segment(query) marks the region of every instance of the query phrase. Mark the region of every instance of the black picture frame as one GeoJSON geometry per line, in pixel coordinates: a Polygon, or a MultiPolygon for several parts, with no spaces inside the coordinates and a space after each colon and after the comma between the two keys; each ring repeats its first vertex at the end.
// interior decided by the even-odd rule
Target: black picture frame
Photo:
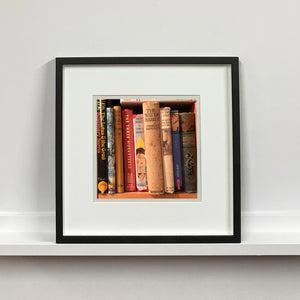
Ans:
{"type": "Polygon", "coordinates": [[[241,243],[241,190],[240,167],[240,127],[239,104],[239,57],[64,57],[62,58],[56,58],[56,243],[100,243],[104,244],[129,243],[137,244],[170,243],[241,243]],[[232,135],[233,175],[233,235],[218,235],[208,236],[204,235],[196,236],[192,235],[164,236],[67,236],[63,234],[63,133],[63,67],[66,65],[104,65],[118,65],[139,64],[143,65],[154,64],[158,65],[163,64],[170,64],[175,65],[182,64],[195,65],[199,64],[204,65],[231,65],[231,84],[232,106],[232,135]]]}

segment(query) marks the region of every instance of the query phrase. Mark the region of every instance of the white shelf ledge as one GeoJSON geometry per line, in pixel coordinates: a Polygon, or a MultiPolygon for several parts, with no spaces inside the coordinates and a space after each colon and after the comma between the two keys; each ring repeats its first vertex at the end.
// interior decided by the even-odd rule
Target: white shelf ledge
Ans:
{"type": "Polygon", "coordinates": [[[243,213],[242,218],[242,244],[55,244],[55,217],[54,212],[0,212],[0,256],[248,256],[261,255],[265,256],[272,255],[300,255],[300,211],[290,211],[274,212],[271,211],[267,212],[259,212],[243,213]]]}
{"type": "Polygon", "coordinates": [[[3,256],[247,256],[292,255],[290,256],[300,255],[300,233],[243,233],[243,242],[240,244],[56,244],[54,234],[55,233],[6,233],[0,235],[0,255],[3,256]]]}

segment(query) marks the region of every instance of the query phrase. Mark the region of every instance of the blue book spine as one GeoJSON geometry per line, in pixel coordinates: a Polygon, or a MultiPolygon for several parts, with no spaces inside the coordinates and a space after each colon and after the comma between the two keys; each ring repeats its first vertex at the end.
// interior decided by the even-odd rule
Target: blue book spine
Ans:
{"type": "Polygon", "coordinates": [[[108,107],[107,110],[107,143],[108,163],[108,193],[113,195],[116,191],[115,164],[115,153],[114,132],[114,126],[113,111],[113,107],[108,107]]]}
{"type": "Polygon", "coordinates": [[[182,170],[181,153],[180,133],[179,112],[178,110],[171,110],[171,115],[172,137],[173,158],[174,176],[174,182],[176,190],[177,191],[181,191],[183,188],[182,170]]]}

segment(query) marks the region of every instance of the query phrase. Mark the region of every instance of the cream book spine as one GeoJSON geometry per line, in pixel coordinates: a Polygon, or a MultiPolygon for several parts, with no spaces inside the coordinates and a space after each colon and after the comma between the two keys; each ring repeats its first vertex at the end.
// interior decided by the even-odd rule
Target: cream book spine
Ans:
{"type": "Polygon", "coordinates": [[[133,117],[134,140],[135,159],[136,181],[136,185],[137,191],[146,191],[148,190],[147,181],[147,170],[146,159],[145,146],[144,129],[143,114],[134,114],[133,117]]]}
{"type": "Polygon", "coordinates": [[[147,171],[148,189],[150,194],[157,195],[164,194],[164,181],[163,172],[162,151],[161,134],[160,111],[160,107],[158,102],[144,102],[143,105],[144,134],[145,136],[145,146],[147,162],[147,171]]]}
{"type": "Polygon", "coordinates": [[[165,108],[160,108],[161,124],[162,147],[163,163],[164,186],[165,193],[174,193],[175,189],[174,180],[173,155],[172,146],[172,142],[171,119],[171,115],[170,117],[171,107],[163,107],[165,108]]]}

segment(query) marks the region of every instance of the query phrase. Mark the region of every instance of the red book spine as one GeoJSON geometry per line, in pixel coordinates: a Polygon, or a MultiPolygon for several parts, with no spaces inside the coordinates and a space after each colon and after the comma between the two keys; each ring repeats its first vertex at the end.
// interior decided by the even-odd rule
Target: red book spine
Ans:
{"type": "Polygon", "coordinates": [[[135,165],[134,144],[133,118],[133,109],[122,109],[123,132],[123,137],[124,159],[124,168],[125,188],[125,192],[131,192],[136,191],[135,165]]]}

